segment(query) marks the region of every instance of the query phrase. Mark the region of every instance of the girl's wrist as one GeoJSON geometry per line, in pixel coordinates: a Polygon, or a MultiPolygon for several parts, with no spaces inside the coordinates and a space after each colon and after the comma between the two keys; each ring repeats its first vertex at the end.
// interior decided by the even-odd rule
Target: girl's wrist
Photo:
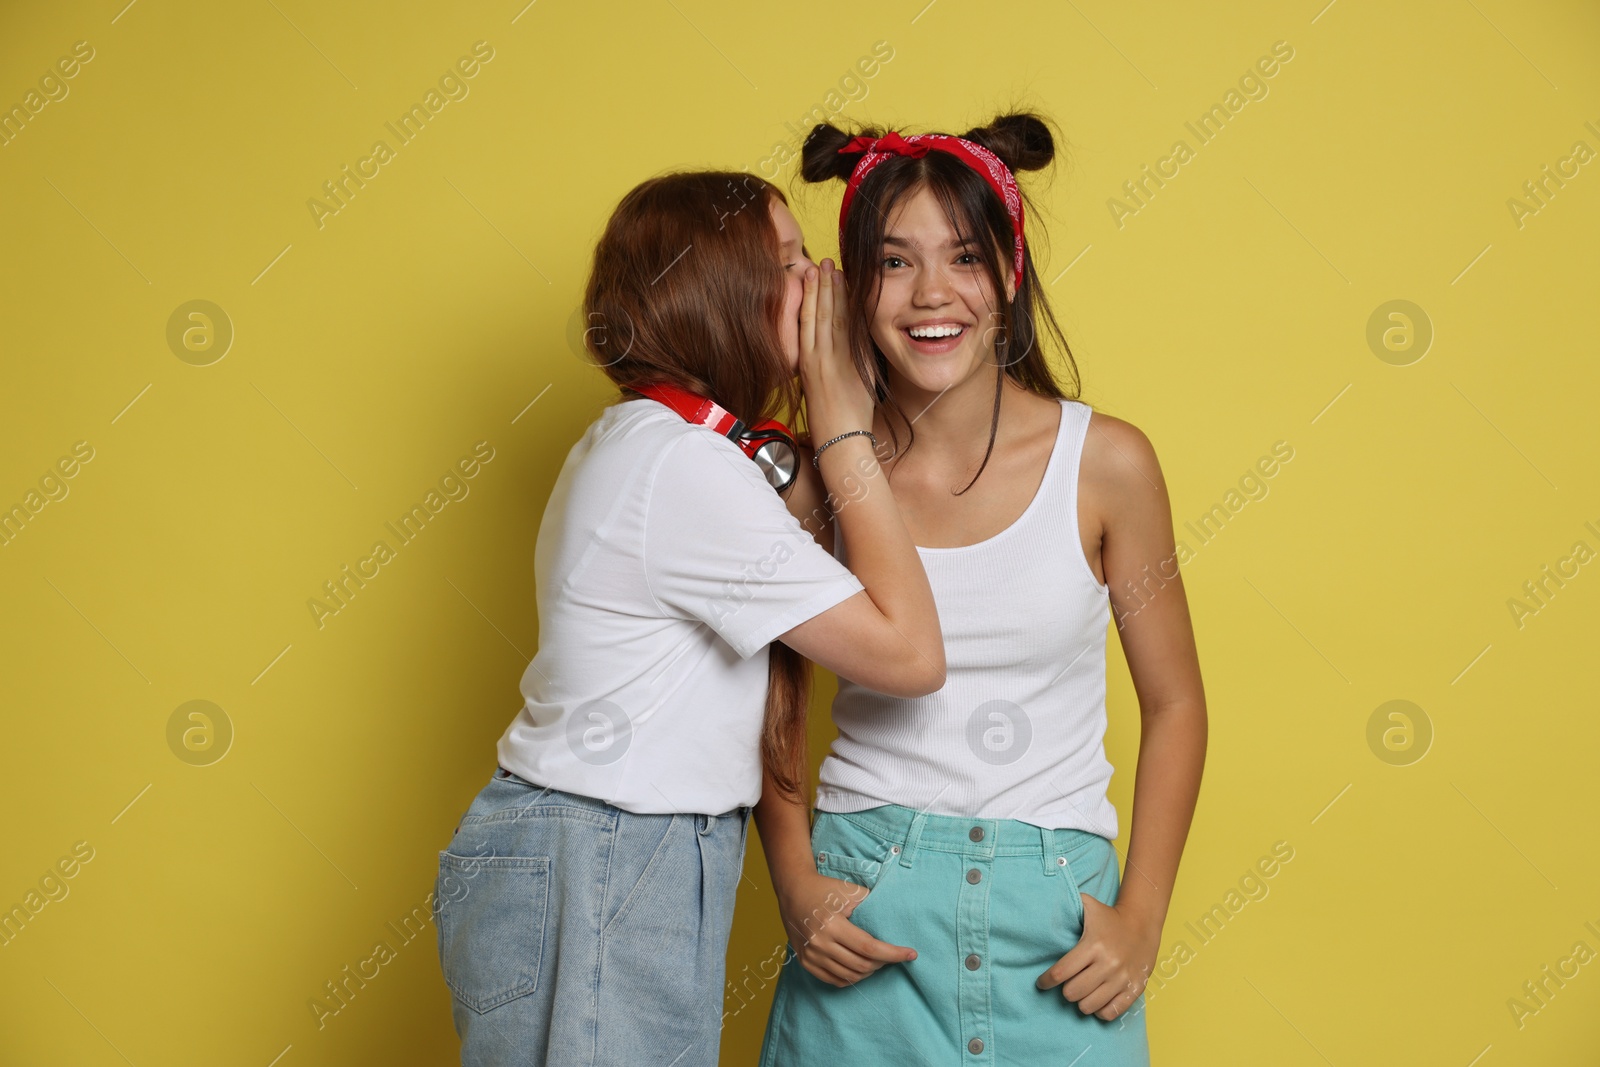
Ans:
{"type": "MultiPolygon", "coordinates": [[[[850,452],[864,442],[870,450],[873,445],[873,440],[864,433],[854,432],[859,430],[871,433],[869,424],[860,426],[841,425],[836,428],[812,426],[811,431],[812,436],[811,445],[813,456],[826,455],[830,457],[835,452],[841,451],[850,452]],[[822,448],[826,444],[830,445],[826,449],[822,448]]],[[[823,459],[820,463],[825,464],[829,460],[823,459]]]]}
{"type": "Polygon", "coordinates": [[[1120,912],[1142,926],[1159,932],[1164,926],[1167,909],[1165,902],[1147,899],[1136,892],[1120,893],[1115,907],[1120,912]]]}
{"type": "Polygon", "coordinates": [[[826,877],[813,867],[807,871],[798,871],[780,886],[775,886],[775,894],[781,911],[788,915],[798,910],[804,910],[807,902],[813,899],[826,877]]]}
{"type": "Polygon", "coordinates": [[[768,851],[768,865],[775,892],[781,895],[790,887],[817,873],[815,859],[810,850],[810,843],[808,837],[804,842],[796,841],[768,851]]]}
{"type": "Polygon", "coordinates": [[[814,446],[843,433],[854,430],[873,431],[873,413],[870,409],[864,412],[834,412],[820,411],[814,406],[808,405],[807,414],[807,424],[814,446]]]}
{"type": "MultiPolygon", "coordinates": [[[[821,475],[825,488],[831,491],[836,490],[841,480],[870,475],[876,472],[878,462],[872,438],[863,433],[843,436],[845,430],[835,435],[838,439],[825,452],[813,453],[814,466],[821,475]]],[[[822,442],[833,438],[822,438],[822,442]]]]}
{"type": "Polygon", "coordinates": [[[802,388],[806,398],[807,420],[814,436],[824,440],[821,430],[830,429],[835,433],[854,428],[872,428],[874,405],[863,387],[853,382],[848,392],[830,390],[817,383],[802,381],[802,388]]]}
{"type": "Polygon", "coordinates": [[[815,450],[812,457],[813,466],[819,469],[821,456],[829,449],[850,440],[855,437],[860,437],[867,441],[875,451],[877,444],[876,436],[869,430],[863,429],[854,429],[845,431],[824,439],[814,445],[815,450]]]}

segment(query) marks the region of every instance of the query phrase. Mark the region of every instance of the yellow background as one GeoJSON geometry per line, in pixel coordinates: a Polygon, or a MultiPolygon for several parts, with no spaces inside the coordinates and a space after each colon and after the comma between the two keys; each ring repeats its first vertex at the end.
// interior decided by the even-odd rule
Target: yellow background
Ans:
{"type": "MultiPolygon", "coordinates": [[[[1519,1026],[1506,1003],[1600,928],[1594,643],[1600,565],[1589,562],[1519,627],[1507,602],[1582,541],[1600,550],[1593,323],[1600,163],[1590,162],[1521,227],[1506,203],[1581,140],[1600,151],[1599,15],[1591,4],[1468,2],[1190,5],[906,3],[775,6],[690,0],[445,4],[107,3],[9,4],[0,20],[0,102],[10,107],[82,39],[96,54],[0,153],[5,418],[0,426],[0,506],[19,504],[78,440],[95,454],[0,552],[5,725],[0,906],[16,905],[81,840],[94,855],[0,952],[0,1060],[7,1064],[445,1064],[457,1050],[431,925],[320,1028],[308,1003],[426,898],[456,819],[487,778],[538,636],[531,571],[537,521],[562,460],[609,392],[566,340],[594,238],[618,197],[643,177],[679,165],[759,169],[879,40],[894,51],[841,118],[958,132],[1015,103],[1052,115],[1068,141],[1029,234],[1096,407],[1141,426],[1162,458],[1180,536],[1281,439],[1295,455],[1185,568],[1212,717],[1208,768],[1161,952],[1196,951],[1148,1001],[1156,1064],[1591,1064],[1600,1045],[1600,963],[1590,962],[1519,1026]],[[470,487],[321,629],[306,604],[481,439],[496,450],[470,487]],[[481,39],[495,57],[321,229],[306,205],[481,39]],[[206,367],[179,360],[165,338],[174,309],[199,298],[220,305],[236,332],[229,352],[206,367]],[[1368,317],[1396,298],[1423,308],[1435,337],[1421,360],[1392,366],[1367,346],[1368,317]],[[195,767],[168,746],[168,721],[191,699],[217,704],[235,733],[224,759],[195,767]],[[1397,698],[1420,706],[1434,737],[1419,762],[1385,763],[1366,740],[1374,709],[1397,698]],[[1280,40],[1295,54],[1209,145],[1184,130],[1280,40]],[[1295,857],[1203,948],[1186,929],[1281,840],[1295,857]],[[1106,203],[1182,137],[1196,157],[1119,228],[1106,203]]],[[[754,834],[728,973],[741,982],[784,941],[754,834]]],[[[1125,828],[1138,735],[1137,704],[1112,640],[1108,751],[1125,828]]],[[[759,983],[726,1025],[723,1063],[752,1062],[771,990],[759,983]]],[[[814,254],[835,251],[836,184],[798,200],[814,254]]],[[[821,687],[815,757],[829,737],[821,687]]]]}

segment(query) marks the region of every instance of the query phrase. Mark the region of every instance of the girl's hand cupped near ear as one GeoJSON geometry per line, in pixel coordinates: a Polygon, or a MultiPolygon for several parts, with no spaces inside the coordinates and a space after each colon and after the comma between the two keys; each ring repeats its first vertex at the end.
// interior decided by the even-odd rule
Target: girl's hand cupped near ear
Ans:
{"type": "Polygon", "coordinates": [[[851,351],[843,274],[835,269],[832,260],[824,258],[821,268],[808,268],[800,311],[800,350],[799,371],[807,403],[808,420],[814,444],[820,444],[849,430],[872,429],[874,403],[854,364],[851,351]]]}

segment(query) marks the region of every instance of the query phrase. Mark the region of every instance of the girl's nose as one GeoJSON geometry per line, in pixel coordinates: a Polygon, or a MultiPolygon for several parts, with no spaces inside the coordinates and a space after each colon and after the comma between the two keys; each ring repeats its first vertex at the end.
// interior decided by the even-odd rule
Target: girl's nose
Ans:
{"type": "Polygon", "coordinates": [[[949,301],[951,290],[943,271],[937,268],[918,270],[913,295],[916,302],[920,304],[941,304],[949,301]]]}

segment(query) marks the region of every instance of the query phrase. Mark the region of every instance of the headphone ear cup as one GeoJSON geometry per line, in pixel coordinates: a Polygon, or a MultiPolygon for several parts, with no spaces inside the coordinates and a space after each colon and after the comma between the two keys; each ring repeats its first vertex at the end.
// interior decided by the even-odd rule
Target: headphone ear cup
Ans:
{"type": "Polygon", "coordinates": [[[754,447],[748,453],[762,471],[770,485],[780,493],[786,490],[796,479],[798,468],[798,454],[790,438],[784,437],[773,437],[761,442],[749,442],[754,447]]]}
{"type": "Polygon", "coordinates": [[[738,443],[743,451],[756,463],[774,489],[782,493],[795,481],[798,468],[798,450],[794,438],[784,425],[773,420],[764,420],[741,434],[738,443]]]}

